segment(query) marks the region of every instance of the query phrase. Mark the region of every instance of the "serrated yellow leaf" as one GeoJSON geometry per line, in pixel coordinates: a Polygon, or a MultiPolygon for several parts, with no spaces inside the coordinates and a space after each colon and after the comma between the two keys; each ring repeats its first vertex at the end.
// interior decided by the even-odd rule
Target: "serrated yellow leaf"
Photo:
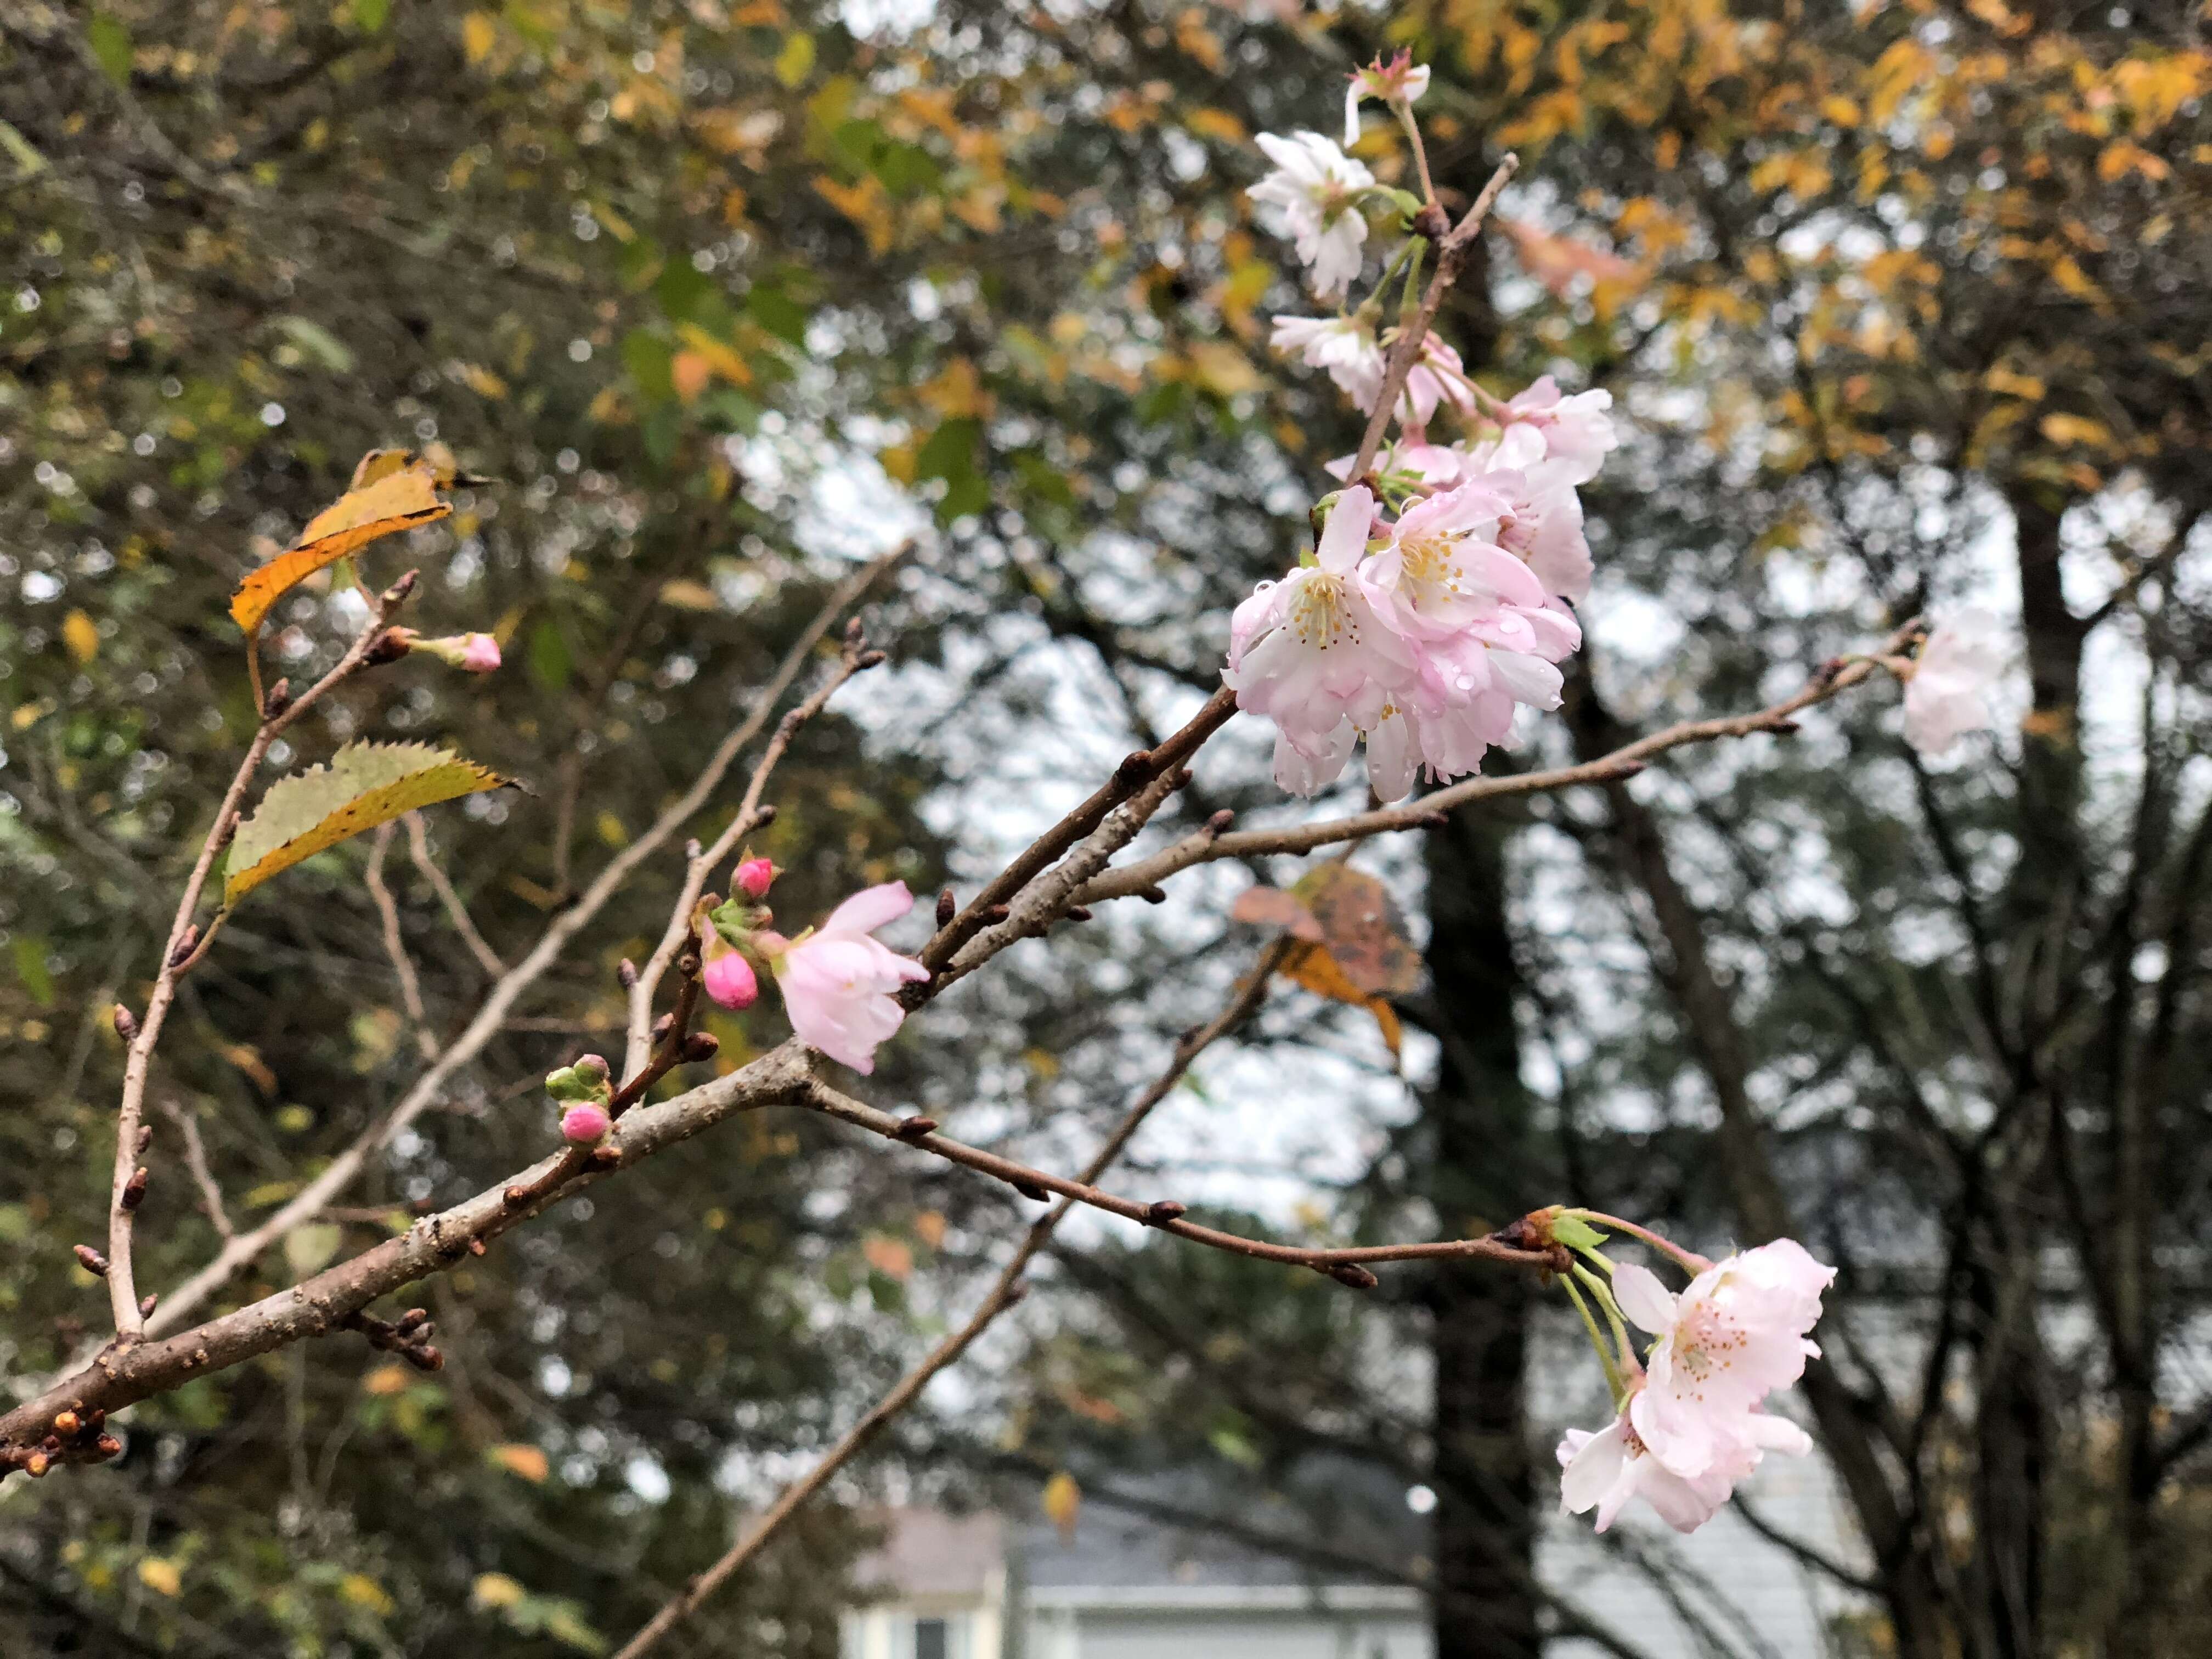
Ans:
{"type": "Polygon", "coordinates": [[[234,593],[229,608],[234,620],[250,636],[278,598],[307,576],[381,537],[441,519],[452,511],[450,505],[439,500],[434,471],[428,463],[409,461],[405,452],[380,451],[363,458],[362,472],[374,472],[388,465],[386,457],[400,456],[398,466],[356,488],[311,520],[290,549],[246,576],[234,593]]]}
{"type": "Polygon", "coordinates": [[[65,617],[61,626],[63,640],[71,657],[80,666],[89,663],[97,654],[100,643],[99,629],[88,615],[82,610],[71,610],[65,617]]]}
{"type": "Polygon", "coordinates": [[[269,878],[343,840],[422,806],[508,785],[513,781],[445,750],[422,744],[355,743],[339,750],[330,763],[281,780],[264,794],[252,817],[240,826],[230,848],[226,869],[225,906],[232,905],[269,878]]]}

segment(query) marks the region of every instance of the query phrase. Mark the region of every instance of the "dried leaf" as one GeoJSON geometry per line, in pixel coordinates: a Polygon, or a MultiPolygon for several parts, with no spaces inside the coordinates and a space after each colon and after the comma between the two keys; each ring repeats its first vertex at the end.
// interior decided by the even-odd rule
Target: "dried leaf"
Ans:
{"type": "Polygon", "coordinates": [[[1065,1541],[1073,1541],[1081,1504],[1080,1487],[1072,1474],[1063,1470],[1053,1475],[1044,1486],[1042,1500],[1044,1513],[1054,1524],[1065,1541]]]}
{"type": "Polygon", "coordinates": [[[881,1234],[873,1234],[863,1241],[863,1254],[871,1267],[893,1279],[902,1283],[910,1277],[915,1266],[912,1249],[902,1241],[881,1234]]]}
{"type": "Polygon", "coordinates": [[[1367,1009],[1376,1020],[1383,1040],[1395,1058],[1400,1054],[1403,1032],[1394,1010],[1382,996],[1370,994],[1357,985],[1324,945],[1303,942],[1291,947],[1279,971],[1295,982],[1315,994],[1367,1009]]]}
{"type": "Polygon", "coordinates": [[[1325,864],[1309,872],[1291,890],[1312,913],[1321,929],[1320,937],[1341,970],[1364,997],[1407,994],[1419,985],[1422,969],[1421,961],[1407,937],[1404,917],[1380,880],[1340,864],[1325,864]]]}
{"type": "Polygon", "coordinates": [[[364,481],[311,520],[290,549],[246,576],[233,596],[230,610],[234,620],[249,635],[255,632],[276,600],[307,576],[378,538],[447,516],[453,508],[437,498],[437,474],[431,465],[400,451],[375,451],[364,457],[355,477],[364,481]]]}
{"type": "Polygon", "coordinates": [[[100,645],[100,635],[97,625],[87,613],[81,610],[71,610],[65,617],[61,627],[63,640],[72,659],[80,665],[87,665],[97,655],[100,645]]]}
{"type": "Polygon", "coordinates": [[[1555,295],[1565,295],[1578,276],[1588,276],[1594,282],[1632,282],[1641,276],[1638,267],[1620,255],[1581,241],[1553,234],[1524,222],[1493,217],[1493,221],[1512,238],[1523,270],[1555,295]]]}
{"type": "Polygon", "coordinates": [[[381,744],[356,742],[339,750],[330,763],[281,780],[265,793],[253,816],[240,827],[228,854],[224,902],[230,906],[271,876],[337,842],[422,806],[507,785],[512,781],[445,750],[418,744],[381,744]]]}
{"type": "Polygon", "coordinates": [[[1323,938],[1321,924],[1304,903],[1287,890],[1256,884],[1240,894],[1231,906],[1231,915],[1237,921],[1279,928],[1300,939],[1318,942],[1323,938]]]}
{"type": "Polygon", "coordinates": [[[284,1237],[283,1247],[286,1261],[297,1280],[311,1277],[335,1258],[343,1243],[343,1231],[337,1224],[306,1224],[292,1229],[284,1237]]]}

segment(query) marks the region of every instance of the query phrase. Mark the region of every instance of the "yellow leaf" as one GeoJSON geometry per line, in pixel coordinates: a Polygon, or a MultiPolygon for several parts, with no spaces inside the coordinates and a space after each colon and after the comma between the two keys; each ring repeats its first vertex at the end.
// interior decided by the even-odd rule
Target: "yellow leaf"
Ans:
{"type": "Polygon", "coordinates": [[[473,363],[462,363],[459,368],[459,376],[468,386],[480,396],[491,400],[503,400],[507,394],[507,385],[501,377],[484,367],[473,363]]]}
{"type": "Polygon", "coordinates": [[[1183,118],[1185,126],[1190,131],[1205,137],[1210,137],[1227,145],[1242,145],[1247,142],[1246,130],[1243,123],[1234,115],[1224,110],[1208,107],[1191,112],[1183,118]]]}
{"type": "Polygon", "coordinates": [[[99,629],[88,615],[82,610],[72,610],[67,614],[61,626],[61,634],[70,656],[81,665],[89,663],[97,654],[100,643],[99,629]]]}
{"type": "Polygon", "coordinates": [[[542,1484],[549,1478],[550,1462],[544,1450],[533,1445],[519,1443],[507,1443],[491,1447],[486,1454],[492,1462],[534,1484],[542,1484]]]}
{"type": "Polygon", "coordinates": [[[720,600],[714,590],[702,583],[687,579],[675,579],[664,583],[657,596],[660,602],[684,610],[697,611],[714,611],[720,609],[720,600]]]}
{"type": "Polygon", "coordinates": [[[495,42],[495,26],[493,17],[483,12],[473,12],[467,15],[462,21],[462,37],[466,61],[472,65],[481,63],[489,56],[495,42]]]}
{"type": "Polygon", "coordinates": [[[2039,424],[2042,435],[2052,444],[2063,447],[2080,446],[2118,450],[2109,429],[2094,419],[2057,412],[2044,416],[2039,424]]]}
{"type": "Polygon", "coordinates": [[[1081,1490],[1073,1475],[1063,1470],[1054,1474],[1045,1486],[1042,1497],[1043,1511],[1057,1528],[1064,1540],[1073,1540],[1081,1504],[1081,1490]]]}
{"type": "Polygon", "coordinates": [[[149,1558],[140,1561],[137,1569],[138,1579],[148,1588],[164,1596],[175,1597],[180,1594],[182,1586],[180,1569],[173,1561],[158,1558],[149,1558]]]}
{"type": "Polygon", "coordinates": [[[599,837],[611,848],[618,849],[628,843],[629,836],[619,817],[611,811],[603,810],[596,816],[595,827],[599,837]]]}
{"type": "Polygon", "coordinates": [[[2030,401],[2039,401],[2045,395],[2046,386],[2039,378],[2014,373],[2000,367],[1992,368],[1984,376],[1984,385],[1990,389],[2001,394],[2025,398],[2030,401]]]}
{"type": "Polygon", "coordinates": [[[737,386],[750,385],[753,377],[748,363],[734,348],[716,337],[696,323],[684,321],[677,325],[678,337],[693,352],[704,360],[714,370],[737,386]]]}
{"type": "Polygon", "coordinates": [[[1225,398],[1259,391],[1264,383],[1243,352],[1225,340],[1195,343],[1189,349],[1190,359],[1200,382],[1217,395],[1225,398]]]}
{"type": "Polygon", "coordinates": [[[338,1590],[342,1599],[352,1605],[369,1610],[380,1615],[387,1615],[394,1610],[395,1605],[392,1598],[375,1580],[364,1574],[356,1572],[346,1575],[339,1583],[338,1590]]]}
{"type": "Polygon", "coordinates": [[[894,227],[890,198],[883,184],[872,174],[866,175],[859,184],[847,187],[826,174],[817,176],[813,182],[816,191],[841,211],[861,230],[872,252],[879,256],[889,251],[894,240],[894,227]]]}
{"type": "Polygon", "coordinates": [[[914,1222],[914,1231],[924,1244],[933,1250],[941,1247],[947,1231],[947,1219],[941,1211],[930,1210],[917,1213],[914,1222]]]}
{"type": "Polygon", "coordinates": [[[816,60],[816,45],[811,36],[802,32],[795,32],[787,36],[774,64],[775,74],[787,88],[794,88],[805,80],[816,60]]]}
{"type": "MultiPolygon", "coordinates": [[[[234,593],[229,608],[235,622],[249,635],[254,633],[276,600],[306,577],[382,537],[441,519],[452,512],[450,505],[439,500],[434,469],[427,462],[404,462],[398,467],[354,489],[312,520],[290,549],[247,575],[234,593]]],[[[404,452],[374,452],[362,464],[365,470],[376,459],[404,452]]]]}
{"type": "Polygon", "coordinates": [[[372,1396],[384,1397],[404,1390],[410,1382],[409,1370],[405,1366],[394,1363],[382,1365],[370,1371],[362,1380],[362,1389],[372,1396]]]}
{"type": "Polygon", "coordinates": [[[518,1581],[504,1574],[489,1572],[478,1576],[474,1581],[471,1590],[471,1602],[480,1608],[504,1608],[517,1605],[526,1598],[527,1592],[518,1581]]]}
{"type": "Polygon", "coordinates": [[[1292,946],[1279,971],[1302,987],[1324,997],[1366,1008],[1375,1018],[1384,1040],[1394,1055],[1398,1054],[1402,1034],[1396,1016],[1385,998],[1370,995],[1352,981],[1326,946],[1316,943],[1302,942],[1292,946]]]}
{"type": "Polygon", "coordinates": [[[422,744],[354,743],[337,751],[331,763],[282,779],[264,795],[254,814],[235,833],[226,866],[225,906],[232,905],[270,877],[356,834],[423,806],[509,784],[513,781],[445,750],[422,744]]]}

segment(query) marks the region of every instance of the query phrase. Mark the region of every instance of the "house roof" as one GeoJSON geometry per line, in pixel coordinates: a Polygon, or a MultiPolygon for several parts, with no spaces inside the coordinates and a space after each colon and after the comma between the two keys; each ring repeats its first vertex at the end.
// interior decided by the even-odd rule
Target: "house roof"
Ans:
{"type": "Polygon", "coordinates": [[[854,1568],[854,1581],[862,1589],[915,1595],[983,1595],[1006,1564],[1006,1524],[999,1515],[985,1511],[960,1516],[938,1509],[904,1507],[881,1510],[868,1517],[882,1528],[882,1547],[860,1559],[854,1568]]]}

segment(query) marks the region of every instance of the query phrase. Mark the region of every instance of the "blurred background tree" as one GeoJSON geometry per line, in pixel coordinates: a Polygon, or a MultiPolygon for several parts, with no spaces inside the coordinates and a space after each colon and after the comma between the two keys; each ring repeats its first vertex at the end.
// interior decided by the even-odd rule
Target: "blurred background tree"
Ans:
{"type": "MultiPolygon", "coordinates": [[[[675,793],[850,556],[919,530],[926,543],[876,617],[898,690],[811,731],[763,848],[794,870],[778,908],[810,914],[858,880],[987,874],[991,854],[1215,684],[1227,609],[1296,555],[1321,462],[1354,446],[1334,392],[1265,349],[1269,316],[1302,309],[1243,191],[1251,134],[1330,128],[1343,75],[1378,48],[1411,44],[1438,77],[1422,106],[1448,198],[1464,199],[1511,147],[1523,159],[1491,258],[1448,331],[1500,390],[1547,373],[1613,389],[1632,436],[1590,504],[1599,560],[1585,675],[1536,753],[1608,747],[1620,730],[1750,705],[1917,611],[1972,598],[2019,612],[2028,666],[2019,735],[1930,769],[1878,696],[1788,745],[1671,765],[1626,787],[1462,818],[1383,873],[1423,917],[1430,982],[1401,1011],[1410,1101],[1371,1023],[1292,993],[1252,1036],[1316,1098],[1301,1224],[1351,1239],[1500,1220],[1569,1185],[1589,1202],[1746,1243],[1788,1230],[1846,1269],[1828,1359],[1806,1389],[1867,1550],[1838,1565],[1876,1611],[1878,1648],[1919,1655],[2198,1650],[2209,1416],[2187,1392],[2207,1227],[2203,301],[2208,261],[2199,24],[2187,9],[1437,0],[1385,9],[415,1],[15,8],[0,21],[0,1224],[21,1242],[92,1235],[118,1054],[99,1012],[147,976],[176,849],[211,810],[251,719],[227,590],[383,443],[445,446],[498,481],[418,538],[427,629],[492,626],[511,665],[487,682],[410,665],[356,687],[317,734],[447,737],[535,786],[431,817],[428,852],[511,960],[591,870],[675,793]]],[[[733,1510],[820,1444],[889,1377],[1006,1236],[1012,1205],[895,1152],[766,1121],[612,1186],[441,1291],[449,1370],[433,1380],[339,1342],[246,1368],[140,1413],[121,1471],[11,1485],[0,1563],[22,1651],[589,1650],[704,1562],[733,1510]]],[[[1246,1265],[1066,1241],[1025,1354],[976,1395],[909,1426],[878,1476],[1151,1462],[1287,1481],[1319,1446],[1437,1498],[1432,1569],[1443,1659],[1532,1654],[1578,1616],[1530,1556],[1550,1477],[1527,1288],[1499,1276],[1395,1277],[1371,1304],[1246,1265]]],[[[232,1202],[274,1202],[350,1140],[486,982],[403,836],[386,850],[430,1018],[408,1021],[355,845],[248,916],[191,993],[156,1100],[189,1118],[232,1202]]],[[[1174,903],[1022,951],[1020,974],[985,977],[887,1054],[884,1085],[989,1139],[1064,1158],[1163,1054],[1250,941],[1224,920],[1240,870],[1185,877],[1174,903]]],[[[449,1197],[544,1139],[530,1085],[545,1066],[615,1038],[614,961],[636,952],[665,881],[542,984],[466,1085],[325,1226],[449,1197]]],[[[833,1514],[722,1605],[716,1637],[764,1651],[825,1654],[851,1535],[833,1514]]],[[[56,1362],[98,1301],[63,1249],[17,1249],[1,1279],[10,1374],[56,1362]]],[[[346,574],[288,605],[280,672],[328,660],[358,620],[346,574]]],[[[1182,810],[1285,813],[1250,734],[1232,733],[1182,810]]],[[[165,1192],[143,1231],[156,1285],[216,1242],[188,1194],[165,1192]]],[[[1358,152],[1386,179],[1407,159],[1378,120],[1358,152]]],[[[334,1242],[319,1231],[264,1264],[270,1279],[334,1242]]]]}

